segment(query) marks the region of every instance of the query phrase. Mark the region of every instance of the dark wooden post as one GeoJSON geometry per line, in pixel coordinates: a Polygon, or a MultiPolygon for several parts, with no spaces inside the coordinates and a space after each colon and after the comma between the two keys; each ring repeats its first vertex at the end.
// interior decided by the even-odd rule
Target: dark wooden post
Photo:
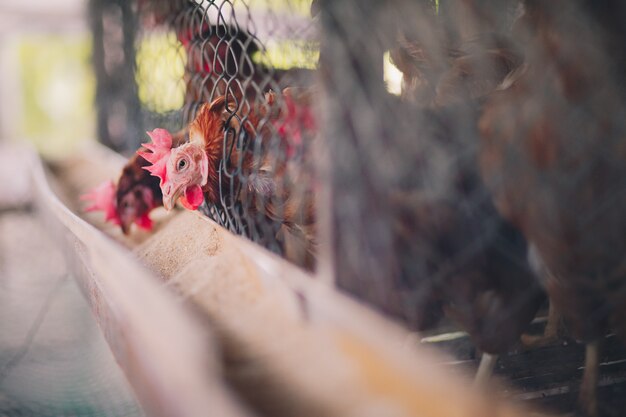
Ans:
{"type": "Polygon", "coordinates": [[[97,81],[96,94],[97,122],[97,136],[102,143],[117,151],[135,150],[143,138],[140,108],[135,77],[135,42],[137,23],[132,1],[120,0],[89,0],[89,16],[93,34],[93,63],[97,81]]]}
{"type": "Polygon", "coordinates": [[[320,256],[320,276],[331,278],[339,287],[376,304],[388,304],[385,299],[384,279],[393,267],[392,238],[389,228],[389,212],[382,179],[386,174],[381,152],[385,145],[386,113],[389,108],[383,77],[383,55],[396,31],[388,26],[390,2],[372,0],[330,0],[320,2],[321,45],[320,50],[320,76],[323,98],[321,102],[323,147],[319,167],[323,188],[320,198],[320,236],[323,244],[320,256]]]}

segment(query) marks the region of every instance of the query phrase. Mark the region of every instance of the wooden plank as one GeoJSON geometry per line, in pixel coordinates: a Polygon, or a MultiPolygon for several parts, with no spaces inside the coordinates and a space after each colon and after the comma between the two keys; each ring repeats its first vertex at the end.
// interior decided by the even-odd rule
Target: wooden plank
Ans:
{"type": "Polygon", "coordinates": [[[162,232],[185,248],[185,260],[174,266],[160,262],[173,247],[161,243],[163,236],[156,235],[137,250],[139,256],[219,329],[224,340],[227,370],[232,381],[256,408],[269,415],[304,416],[332,416],[391,415],[395,416],[518,415],[517,409],[493,398],[486,398],[471,389],[471,380],[452,376],[441,363],[444,359],[428,348],[412,346],[407,341],[408,332],[364,306],[339,293],[322,281],[287,263],[247,240],[229,233],[208,219],[185,211],[166,225],[162,232]],[[193,233],[208,236],[216,243],[207,253],[205,243],[188,239],[193,233]]]}
{"type": "Polygon", "coordinates": [[[36,155],[31,154],[30,160],[23,161],[31,167],[34,198],[39,213],[54,232],[68,257],[74,275],[92,306],[93,312],[118,362],[124,371],[134,391],[147,414],[157,416],[193,416],[212,415],[244,417],[250,415],[236,402],[220,380],[221,369],[209,335],[157,280],[122,248],[68,209],[51,190],[43,167],[36,155]]]}
{"type": "MultiPolygon", "coordinates": [[[[411,347],[406,343],[408,332],[364,306],[339,293],[322,281],[287,263],[247,240],[233,235],[206,218],[187,212],[179,215],[160,232],[137,249],[138,256],[148,264],[220,330],[224,339],[227,370],[231,380],[256,408],[269,415],[310,416],[396,415],[400,416],[517,415],[517,410],[496,400],[486,398],[472,391],[470,380],[453,377],[439,364],[445,360],[429,349],[411,347]],[[174,267],[170,262],[162,263],[172,249],[190,245],[190,235],[205,235],[217,244],[207,251],[191,249],[174,267]],[[160,233],[165,233],[172,243],[163,246],[160,233]],[[447,401],[451,395],[456,401],[447,401]]],[[[196,242],[196,248],[204,247],[196,242]]]]}

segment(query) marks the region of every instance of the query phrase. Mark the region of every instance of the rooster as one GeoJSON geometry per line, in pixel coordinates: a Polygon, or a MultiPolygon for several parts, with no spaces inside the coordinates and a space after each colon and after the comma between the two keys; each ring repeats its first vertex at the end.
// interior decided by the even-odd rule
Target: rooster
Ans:
{"type": "Polygon", "coordinates": [[[266,95],[265,105],[248,112],[236,111],[234,103],[223,96],[201,107],[189,128],[189,141],[173,149],[170,136],[163,134],[152,137],[153,143],[143,144],[149,151],[138,153],[152,164],[143,168],[159,178],[163,196],[163,206],[170,211],[177,200],[188,210],[197,210],[204,202],[216,206],[232,197],[246,210],[248,217],[264,218],[277,226],[277,236],[282,243],[286,258],[311,269],[313,263],[315,232],[315,218],[313,204],[309,138],[315,134],[315,122],[309,107],[310,96],[287,88],[283,93],[284,109],[278,108],[277,94],[271,92],[266,95]],[[226,175],[224,170],[233,168],[239,175],[226,175]],[[226,190],[238,190],[230,197],[226,190]]]}
{"type": "Polygon", "coordinates": [[[512,77],[487,101],[479,126],[482,138],[481,163],[483,177],[493,192],[500,213],[519,227],[534,246],[543,263],[550,273],[546,275],[546,287],[551,299],[575,338],[586,343],[585,367],[579,397],[580,406],[587,415],[598,415],[596,394],[600,343],[610,326],[626,339],[626,264],[623,257],[626,252],[626,195],[623,191],[626,186],[626,90],[624,82],[626,58],[623,46],[626,39],[626,7],[619,1],[534,0],[525,2],[524,27],[518,31],[525,41],[527,66],[512,77]]]}

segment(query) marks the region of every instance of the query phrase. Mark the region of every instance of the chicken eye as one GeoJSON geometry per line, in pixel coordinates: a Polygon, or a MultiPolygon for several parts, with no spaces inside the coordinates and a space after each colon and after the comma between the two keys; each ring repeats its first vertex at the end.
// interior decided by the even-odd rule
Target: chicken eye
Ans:
{"type": "Polygon", "coordinates": [[[186,168],[187,167],[187,163],[186,159],[180,159],[177,165],[177,170],[180,171],[186,168]]]}

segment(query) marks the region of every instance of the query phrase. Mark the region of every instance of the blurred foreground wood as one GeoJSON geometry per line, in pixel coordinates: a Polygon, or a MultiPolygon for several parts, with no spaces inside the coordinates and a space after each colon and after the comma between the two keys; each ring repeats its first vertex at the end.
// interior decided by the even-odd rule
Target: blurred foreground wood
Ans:
{"type": "MultiPolygon", "coordinates": [[[[412,416],[435,417],[466,416],[529,416],[527,411],[491,393],[473,391],[470,377],[458,375],[442,364],[451,360],[428,348],[412,343],[406,330],[332,288],[322,278],[311,276],[250,242],[226,231],[208,219],[195,213],[181,212],[169,216],[159,213],[154,235],[139,233],[131,239],[125,239],[115,227],[102,225],[98,214],[85,216],[127,247],[174,291],[167,292],[119,246],[70,212],[46,187],[45,175],[36,161],[35,180],[43,213],[48,213],[59,226],[77,257],[77,271],[107,338],[133,386],[151,415],[189,415],[204,409],[203,415],[245,415],[220,380],[220,365],[212,361],[215,352],[203,337],[205,331],[195,324],[198,319],[214,331],[220,344],[226,380],[236,391],[242,402],[262,415],[283,416],[412,416]],[[173,294],[193,308],[196,318],[191,318],[172,298],[173,294]]],[[[58,190],[68,204],[77,210],[77,195],[104,179],[113,178],[119,173],[119,160],[101,150],[102,160],[80,157],[59,166],[54,172],[63,185],[58,190]]]]}
{"type": "Polygon", "coordinates": [[[152,275],[125,251],[92,226],[72,213],[51,190],[49,180],[39,159],[32,153],[30,159],[23,161],[31,167],[33,200],[39,214],[57,238],[66,256],[73,275],[81,287],[116,359],[123,370],[146,414],[165,417],[214,415],[240,417],[251,415],[236,403],[221,379],[221,368],[210,336],[173,297],[159,285],[152,275]]]}

